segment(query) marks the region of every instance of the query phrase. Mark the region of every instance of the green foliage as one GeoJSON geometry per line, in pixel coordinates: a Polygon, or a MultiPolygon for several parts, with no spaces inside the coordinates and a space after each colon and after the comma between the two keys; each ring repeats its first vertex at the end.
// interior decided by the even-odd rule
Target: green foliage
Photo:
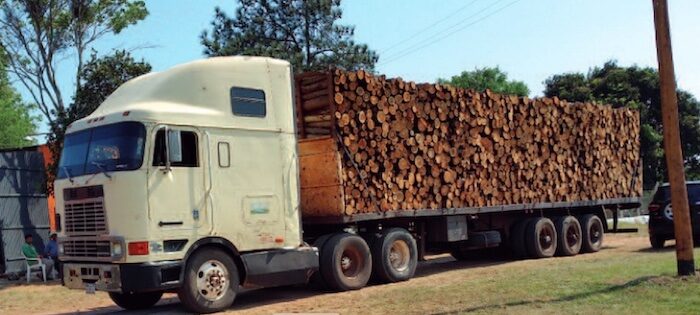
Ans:
{"type": "MultiPolygon", "coordinates": [[[[151,65],[144,61],[137,61],[126,51],[117,51],[112,55],[100,57],[93,53],[90,60],[86,63],[79,74],[80,84],[72,103],[66,110],[58,111],[55,120],[50,124],[51,130],[49,137],[50,148],[56,162],[60,160],[61,147],[67,127],[73,122],[89,115],[111,94],[121,85],[131,79],[151,71],[151,65]]],[[[50,165],[51,174],[55,174],[56,163],[50,165]]]]}
{"type": "Polygon", "coordinates": [[[265,56],[289,60],[297,72],[326,69],[330,67],[338,67],[350,70],[363,68],[372,71],[379,56],[366,45],[353,42],[354,27],[335,24],[342,16],[339,0],[239,0],[240,4],[233,19],[216,7],[211,31],[204,31],[201,36],[201,41],[205,48],[204,53],[209,56],[247,55],[254,56],[265,56]]]}
{"type": "Polygon", "coordinates": [[[14,90],[10,84],[3,64],[0,63],[0,149],[16,148],[33,145],[33,141],[27,139],[27,137],[34,133],[36,129],[37,118],[31,115],[32,106],[23,103],[19,94],[14,90]]]}
{"type": "Polygon", "coordinates": [[[501,71],[498,67],[485,67],[480,69],[476,69],[472,71],[464,71],[459,75],[451,77],[449,80],[443,79],[437,79],[440,84],[449,84],[458,87],[482,91],[488,89],[494,92],[501,94],[525,96],[529,95],[529,89],[523,81],[509,80],[506,72],[501,71]]]}
{"type": "MultiPolygon", "coordinates": [[[[665,158],[663,148],[663,133],[660,100],[659,79],[657,70],[650,68],[642,68],[637,66],[625,67],[620,67],[613,61],[609,61],[601,67],[592,68],[588,74],[572,73],[554,75],[546,80],[544,94],[549,97],[555,96],[572,101],[591,101],[604,104],[609,104],[615,107],[627,107],[639,109],[641,118],[640,140],[641,144],[641,157],[643,161],[644,187],[652,187],[656,181],[665,180],[666,176],[665,158]]],[[[700,179],[700,103],[689,93],[682,90],[677,90],[680,119],[680,129],[683,153],[686,158],[686,173],[688,179],[700,179]]]]}
{"type": "Polygon", "coordinates": [[[82,68],[84,55],[95,41],[107,34],[117,34],[127,27],[144,19],[148,13],[144,1],[140,0],[0,0],[0,45],[8,54],[8,69],[14,78],[27,89],[43,115],[50,122],[65,108],[62,93],[57,80],[57,66],[67,58],[77,58],[77,66],[74,71],[77,82],[76,92],[79,88],[79,74],[82,68]]]}

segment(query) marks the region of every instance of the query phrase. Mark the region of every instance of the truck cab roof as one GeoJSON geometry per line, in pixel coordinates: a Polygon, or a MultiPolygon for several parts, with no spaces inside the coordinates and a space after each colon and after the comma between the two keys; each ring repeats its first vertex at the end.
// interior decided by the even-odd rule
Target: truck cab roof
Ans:
{"type": "Polygon", "coordinates": [[[287,61],[264,57],[234,56],[236,57],[217,57],[194,61],[160,72],[155,72],[140,76],[125,83],[113,93],[90,115],[73,123],[68,131],[73,132],[92,127],[123,121],[145,121],[177,125],[190,125],[258,130],[271,130],[288,133],[294,133],[294,116],[292,104],[291,67],[287,61]],[[264,116],[255,117],[236,115],[232,114],[232,92],[233,88],[239,88],[260,91],[264,98],[266,106],[264,116]]]}

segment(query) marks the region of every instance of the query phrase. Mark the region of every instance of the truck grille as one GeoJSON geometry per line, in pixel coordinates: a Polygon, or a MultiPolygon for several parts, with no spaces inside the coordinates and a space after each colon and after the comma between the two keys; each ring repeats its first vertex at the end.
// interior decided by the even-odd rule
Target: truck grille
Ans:
{"type": "Polygon", "coordinates": [[[107,221],[104,206],[104,200],[102,186],[91,186],[89,187],[74,188],[64,190],[64,213],[65,231],[66,235],[99,235],[108,233],[107,221]]]}
{"type": "Polygon", "coordinates": [[[70,257],[100,258],[111,258],[111,245],[109,240],[94,240],[72,239],[62,240],[62,242],[64,249],[63,255],[70,257]]]}

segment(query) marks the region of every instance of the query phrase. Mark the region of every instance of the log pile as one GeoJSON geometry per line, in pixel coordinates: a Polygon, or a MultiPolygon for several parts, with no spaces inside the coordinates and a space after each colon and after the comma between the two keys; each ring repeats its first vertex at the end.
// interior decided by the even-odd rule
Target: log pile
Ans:
{"type": "Polygon", "coordinates": [[[336,141],[340,159],[339,182],[345,215],[378,211],[469,207],[637,197],[641,195],[641,163],[639,155],[639,113],[633,110],[586,103],[572,103],[554,98],[538,98],[534,99],[461,89],[439,84],[422,84],[377,76],[361,70],[352,72],[337,70],[332,72],[308,74],[297,80],[297,94],[298,130],[302,138],[329,137],[336,141]]]}

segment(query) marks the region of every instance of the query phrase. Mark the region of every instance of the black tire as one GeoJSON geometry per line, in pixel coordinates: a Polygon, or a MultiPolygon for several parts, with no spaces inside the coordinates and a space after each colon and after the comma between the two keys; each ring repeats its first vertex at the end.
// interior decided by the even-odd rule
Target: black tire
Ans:
{"type": "Polygon", "coordinates": [[[665,247],[665,243],[666,239],[663,237],[659,235],[650,235],[649,237],[652,248],[657,249],[662,249],[665,247]]]}
{"type": "Polygon", "coordinates": [[[238,288],[240,284],[238,269],[232,257],[221,250],[214,248],[203,248],[194,253],[191,258],[187,261],[183,285],[178,291],[178,296],[182,304],[190,311],[196,313],[210,313],[220,311],[231,306],[236,297],[238,288]],[[196,282],[208,279],[210,280],[204,282],[209,285],[214,284],[217,288],[209,289],[210,287],[199,287],[196,282]]]}
{"type": "Polygon", "coordinates": [[[118,293],[110,292],[109,296],[116,305],[127,310],[136,310],[145,309],[149,308],[157,303],[161,298],[164,292],[160,291],[155,292],[131,293],[118,293]]]}
{"type": "Polygon", "coordinates": [[[416,242],[412,235],[406,230],[401,228],[391,228],[384,232],[373,244],[371,253],[373,261],[372,264],[374,273],[380,281],[391,283],[409,280],[415,274],[417,263],[417,247],[416,242]]]}
{"type": "Polygon", "coordinates": [[[324,246],[321,253],[320,266],[321,274],[327,286],[331,289],[339,291],[344,291],[360,289],[366,285],[371,275],[372,269],[372,260],[369,247],[364,239],[356,235],[348,233],[339,233],[330,238],[324,246]]]}
{"type": "Polygon", "coordinates": [[[556,229],[553,222],[550,219],[541,217],[542,218],[533,218],[529,223],[526,229],[525,238],[527,250],[530,257],[537,258],[547,258],[555,255],[557,247],[557,236],[556,229]]]}
{"type": "Polygon", "coordinates": [[[512,252],[514,258],[519,259],[528,257],[526,242],[525,231],[532,219],[530,218],[524,218],[512,225],[510,236],[510,245],[512,252]]]}
{"type": "MultiPolygon", "coordinates": [[[[318,289],[326,289],[327,287],[326,282],[321,273],[320,269],[313,273],[310,279],[310,283],[318,289]]],[[[319,237],[314,241],[313,246],[317,248],[320,256],[320,253],[322,253],[323,246],[327,243],[328,239],[334,235],[332,234],[326,234],[319,237]]]]}
{"type": "Polygon", "coordinates": [[[604,235],[604,230],[603,225],[601,220],[597,215],[589,214],[585,215],[579,219],[581,225],[582,231],[582,247],[581,251],[586,253],[597,252],[601,249],[603,241],[604,235]]]}
{"type": "Polygon", "coordinates": [[[558,242],[556,254],[562,256],[572,256],[576,255],[580,252],[582,245],[582,230],[578,219],[572,216],[564,216],[556,219],[555,222],[555,227],[557,231],[557,236],[558,242]]]}

